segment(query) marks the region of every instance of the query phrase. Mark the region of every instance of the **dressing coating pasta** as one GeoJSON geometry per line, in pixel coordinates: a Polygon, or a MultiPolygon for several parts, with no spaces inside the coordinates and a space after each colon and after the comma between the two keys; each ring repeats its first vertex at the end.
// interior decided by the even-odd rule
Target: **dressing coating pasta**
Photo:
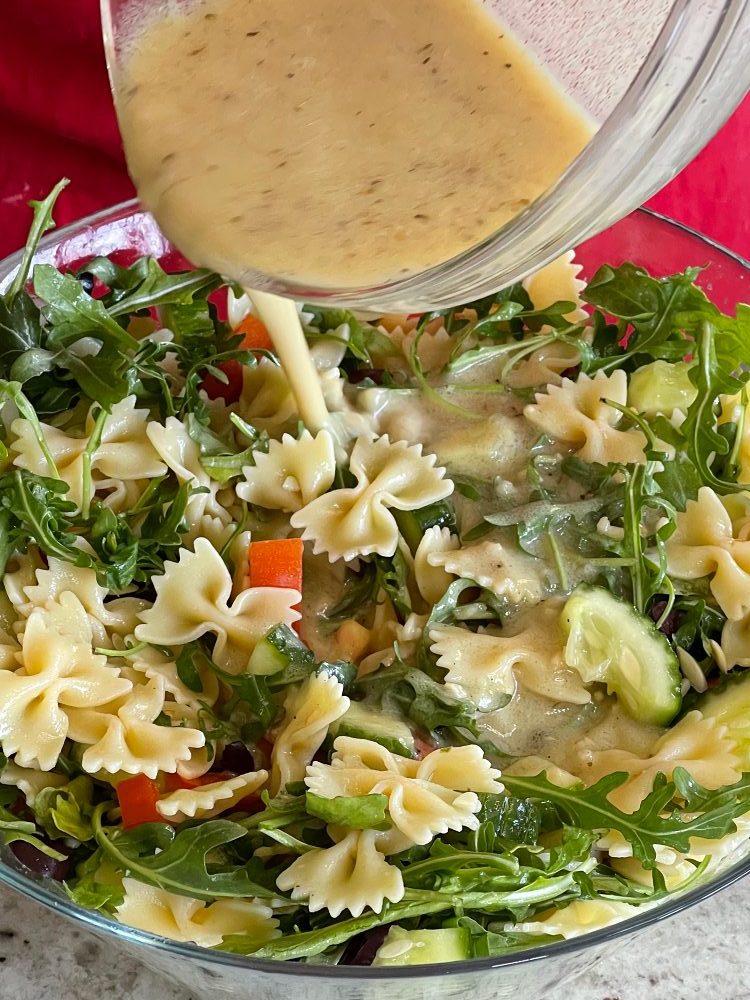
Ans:
{"type": "Polygon", "coordinates": [[[358,438],[350,455],[349,467],[358,482],[355,487],[333,491],[311,502],[291,517],[290,522],[294,528],[303,530],[302,539],[313,541],[313,552],[327,552],[331,561],[341,558],[348,560],[375,553],[385,556],[393,555],[398,545],[398,527],[390,508],[406,511],[420,508],[449,496],[453,490],[453,482],[444,478],[445,470],[436,466],[435,455],[423,455],[421,445],[410,446],[404,442],[391,443],[387,435],[374,441],[358,438]]]}

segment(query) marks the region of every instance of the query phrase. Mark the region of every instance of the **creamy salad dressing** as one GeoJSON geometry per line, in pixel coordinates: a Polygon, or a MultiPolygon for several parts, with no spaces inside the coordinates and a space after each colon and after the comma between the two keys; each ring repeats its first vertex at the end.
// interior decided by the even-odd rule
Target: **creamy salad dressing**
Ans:
{"type": "Polygon", "coordinates": [[[303,6],[284,0],[196,0],[191,4],[162,3],[125,45],[116,83],[117,107],[130,170],[141,197],[169,237],[193,260],[242,281],[250,269],[326,286],[364,286],[440,264],[490,235],[551,186],[591,137],[592,125],[545,72],[477,0],[365,0],[353,6],[348,0],[308,0],[303,6]]]}

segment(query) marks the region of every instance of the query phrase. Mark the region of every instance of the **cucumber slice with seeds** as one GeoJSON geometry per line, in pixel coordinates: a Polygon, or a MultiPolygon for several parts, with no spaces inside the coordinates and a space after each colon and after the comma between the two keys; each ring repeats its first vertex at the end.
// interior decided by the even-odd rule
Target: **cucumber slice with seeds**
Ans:
{"type": "Polygon", "coordinates": [[[343,716],[331,725],[329,731],[332,736],[346,736],[370,740],[378,743],[390,751],[399,755],[413,758],[416,754],[414,737],[410,728],[403,720],[362,703],[353,701],[343,716]]]}
{"type": "Polygon", "coordinates": [[[650,619],[602,588],[583,585],[576,589],[566,603],[561,616],[561,623],[566,636],[565,663],[579,673],[584,683],[602,682],[632,717],[645,723],[666,726],[678,713],[681,706],[681,674],[677,657],[669,642],[650,619]]]}
{"type": "Polygon", "coordinates": [[[407,966],[461,961],[471,957],[470,934],[465,928],[450,928],[419,930],[408,930],[392,925],[385,940],[378,950],[372,963],[376,967],[391,966],[407,966]]]}

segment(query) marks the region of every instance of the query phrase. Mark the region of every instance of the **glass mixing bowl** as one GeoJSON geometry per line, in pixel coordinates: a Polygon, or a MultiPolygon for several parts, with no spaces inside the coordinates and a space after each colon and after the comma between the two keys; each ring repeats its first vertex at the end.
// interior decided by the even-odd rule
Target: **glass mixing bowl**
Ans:
{"type": "MultiPolygon", "coordinates": [[[[723,868],[702,884],[628,920],[584,936],[508,956],[450,964],[396,969],[304,965],[255,960],[177,943],[136,930],[72,904],[58,884],[43,879],[24,868],[6,848],[0,855],[0,882],[87,928],[102,941],[121,949],[202,1000],[223,1000],[252,997],[256,1000],[299,1000],[301,990],[307,1000],[410,1000],[451,1000],[470,995],[476,1000],[502,1000],[523,995],[524,1000],[536,1000],[559,993],[566,983],[614,950],[625,936],[637,933],[723,889],[750,872],[750,839],[746,851],[726,861],[723,868]]],[[[600,264],[633,261],[659,276],[693,265],[706,266],[698,281],[720,308],[733,313],[736,302],[750,300],[750,263],[687,228],[642,208],[582,245],[576,250],[585,277],[591,277],[600,264]]],[[[34,261],[64,267],[82,262],[91,256],[115,254],[123,264],[144,253],[158,257],[166,268],[176,271],[186,263],[159,231],[153,219],[133,201],[83,220],[44,238],[34,261]]],[[[20,262],[20,252],[0,263],[0,293],[7,287],[20,262]]]]}
{"type": "MultiPolygon", "coordinates": [[[[298,298],[381,309],[390,312],[444,307],[481,296],[517,280],[616,221],[642,203],[678,171],[717,131],[750,86],[750,0],[558,0],[488,0],[490,6],[501,10],[502,19],[599,126],[592,140],[556,183],[495,234],[469,250],[430,270],[375,287],[325,289],[309,287],[251,271],[247,284],[298,298]]],[[[147,0],[100,0],[110,76],[116,86],[122,32],[153,5],[147,0]]]]}

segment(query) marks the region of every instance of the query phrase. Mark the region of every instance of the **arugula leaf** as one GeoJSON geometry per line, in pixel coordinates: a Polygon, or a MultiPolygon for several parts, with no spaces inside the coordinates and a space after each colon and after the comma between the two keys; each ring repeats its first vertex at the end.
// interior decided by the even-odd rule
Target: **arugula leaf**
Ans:
{"type": "Polygon", "coordinates": [[[392,557],[375,556],[374,560],[376,569],[376,588],[385,592],[390,599],[399,621],[403,623],[412,611],[411,601],[408,586],[409,567],[403,554],[398,548],[392,557]]]}
{"type": "Polygon", "coordinates": [[[616,830],[632,845],[634,856],[648,869],[656,866],[655,845],[662,845],[683,852],[689,852],[691,838],[719,839],[734,829],[733,819],[750,810],[750,775],[746,775],[738,784],[714,793],[704,804],[705,811],[696,816],[689,812],[681,813],[676,809],[664,815],[678,791],[674,781],[668,783],[662,774],[657,777],[653,789],[634,813],[624,813],[608,800],[609,793],[624,784],[629,776],[624,771],[608,775],[590,787],[576,786],[562,788],[549,781],[545,774],[532,777],[503,776],[503,781],[510,794],[551,801],[565,822],[584,830],[616,830]]]}
{"type": "Polygon", "coordinates": [[[132,369],[130,360],[116,344],[106,343],[96,353],[79,355],[72,350],[64,350],[55,355],[55,363],[69,372],[84,395],[109,409],[116,403],[125,398],[133,389],[132,369]]]}
{"type": "MultiPolygon", "coordinates": [[[[655,359],[680,360],[691,348],[677,319],[679,314],[702,307],[706,300],[704,293],[694,284],[700,268],[688,268],[684,272],[660,279],[654,278],[643,269],[627,262],[617,267],[606,265],[599,268],[582,293],[584,301],[625,322],[626,329],[619,332],[625,336],[630,331],[625,352],[630,357],[642,356],[655,359]]],[[[611,367],[621,359],[623,352],[621,347],[618,356],[604,358],[595,363],[595,367],[611,367]]]]}
{"type": "Polygon", "coordinates": [[[65,347],[87,335],[93,336],[104,344],[111,344],[123,350],[137,350],[139,343],[110,316],[102,302],[87,294],[80,282],[71,274],[63,274],[50,264],[40,264],[35,267],[33,279],[35,293],[45,304],[45,315],[52,328],[47,337],[47,347],[65,347]]]}
{"type": "Polygon", "coordinates": [[[433,734],[442,727],[456,727],[465,729],[476,738],[477,734],[475,719],[477,710],[474,704],[453,694],[442,684],[434,680],[421,670],[411,668],[397,660],[393,666],[375,672],[360,679],[356,685],[357,693],[370,702],[380,705],[385,714],[391,714],[411,719],[425,731],[433,734]]]}
{"type": "Polygon", "coordinates": [[[4,844],[9,845],[15,842],[23,842],[28,844],[38,851],[56,861],[65,861],[67,856],[56,850],[44,842],[38,835],[37,828],[33,822],[20,819],[9,809],[0,804],[0,839],[4,844]]]}
{"type": "Polygon", "coordinates": [[[377,829],[387,822],[388,797],[380,794],[372,794],[356,796],[325,798],[308,791],[306,795],[306,809],[309,814],[323,820],[327,824],[339,825],[352,829],[377,829]]]}
{"type": "Polygon", "coordinates": [[[95,839],[104,854],[121,870],[144,882],[177,894],[206,900],[251,896],[270,898],[280,895],[250,879],[247,865],[227,867],[218,856],[220,849],[241,839],[247,832],[243,826],[224,819],[203,821],[197,826],[183,826],[177,831],[166,824],[154,823],[143,824],[126,833],[106,830],[102,825],[102,814],[108,806],[104,804],[97,807],[92,820],[95,839]]]}
{"type": "Polygon", "coordinates": [[[70,837],[82,842],[90,841],[94,836],[91,820],[93,808],[94,785],[90,777],[82,775],[75,778],[65,786],[45,788],[36,795],[32,809],[38,824],[50,838],[70,837]]]}
{"type": "MultiPolygon", "coordinates": [[[[697,363],[690,368],[689,379],[698,390],[698,395],[688,409],[685,420],[680,429],[686,443],[687,454],[693,463],[702,483],[723,494],[741,492],[750,487],[716,475],[712,466],[715,456],[725,456],[730,450],[730,443],[716,428],[716,411],[718,404],[718,397],[722,394],[737,394],[750,376],[746,371],[740,379],[734,376],[717,360],[716,341],[716,328],[710,322],[703,322],[697,335],[697,363]]],[[[734,366],[739,360],[735,357],[734,366]]]]}
{"type": "Polygon", "coordinates": [[[221,284],[221,277],[210,270],[200,269],[171,273],[166,272],[153,257],[140,257],[129,267],[120,267],[107,257],[97,257],[83,265],[79,272],[93,275],[109,288],[103,300],[110,316],[130,315],[143,309],[165,306],[171,304],[190,304],[197,295],[204,297],[221,284]]]}
{"type": "Polygon", "coordinates": [[[333,625],[350,618],[357,618],[366,613],[375,601],[378,588],[378,583],[376,567],[373,562],[362,562],[359,572],[347,571],[343,592],[339,602],[325,610],[324,621],[333,625]]]}
{"type": "Polygon", "coordinates": [[[62,178],[55,186],[47,197],[41,201],[31,200],[29,204],[35,212],[20,265],[4,297],[5,304],[11,309],[17,296],[21,294],[28,279],[33,257],[44,234],[56,226],[52,216],[55,204],[59,196],[70,181],[66,178],[62,178]]]}
{"type": "Polygon", "coordinates": [[[110,913],[124,901],[124,891],[122,885],[122,877],[111,871],[102,851],[98,849],[77,865],[74,878],[63,883],[63,887],[69,898],[78,905],[88,909],[98,910],[110,913]]]}
{"type": "Polygon", "coordinates": [[[40,351],[43,338],[39,308],[25,291],[21,290],[13,299],[0,296],[0,376],[14,380],[22,380],[13,370],[14,364],[28,352],[40,351]]]}
{"type": "Polygon", "coordinates": [[[409,902],[385,905],[380,913],[368,912],[360,916],[342,920],[313,930],[293,932],[266,943],[260,943],[249,935],[227,935],[217,950],[237,954],[251,954],[257,958],[269,958],[281,960],[292,960],[318,955],[336,945],[344,943],[357,934],[382,925],[440,912],[451,908],[450,896],[446,900],[409,902]]]}
{"type": "Polygon", "coordinates": [[[501,956],[512,952],[537,946],[544,946],[564,939],[561,935],[541,934],[534,934],[519,932],[490,930],[471,917],[463,916],[453,921],[446,921],[445,926],[456,926],[469,932],[471,957],[477,958],[501,956]]]}

